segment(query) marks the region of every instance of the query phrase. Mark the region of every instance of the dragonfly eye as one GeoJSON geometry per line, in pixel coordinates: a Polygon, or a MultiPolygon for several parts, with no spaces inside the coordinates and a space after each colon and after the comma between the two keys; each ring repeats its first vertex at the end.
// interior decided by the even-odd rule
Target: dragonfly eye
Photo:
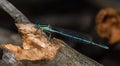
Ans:
{"type": "Polygon", "coordinates": [[[36,22],[35,25],[36,28],[40,28],[40,23],[38,22],[36,22]]]}
{"type": "Polygon", "coordinates": [[[41,26],[37,24],[36,25],[35,23],[35,27],[38,28],[41,26]]]}

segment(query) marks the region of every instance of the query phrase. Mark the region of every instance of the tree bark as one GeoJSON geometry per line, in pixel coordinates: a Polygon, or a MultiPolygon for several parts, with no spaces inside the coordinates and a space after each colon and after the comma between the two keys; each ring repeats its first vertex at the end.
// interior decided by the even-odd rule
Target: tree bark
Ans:
{"type": "Polygon", "coordinates": [[[54,38],[48,41],[46,37],[46,34],[39,30],[36,32],[37,29],[33,26],[35,25],[33,24],[17,9],[9,2],[6,0],[0,0],[0,7],[10,15],[16,22],[17,23],[15,23],[17,27],[19,32],[20,32],[23,42],[22,41],[23,45],[22,47],[11,44],[5,44],[0,46],[1,49],[0,54],[0,66],[102,66],[102,65],[91,59],[80,53],[79,53],[73,49],[68,46],[67,45],[67,44],[62,41],[58,39],[54,38]]]}

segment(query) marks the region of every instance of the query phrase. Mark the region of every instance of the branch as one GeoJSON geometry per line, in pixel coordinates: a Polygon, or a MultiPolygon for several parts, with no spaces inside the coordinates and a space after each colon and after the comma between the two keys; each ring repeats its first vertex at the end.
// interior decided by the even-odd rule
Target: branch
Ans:
{"type": "Polygon", "coordinates": [[[15,8],[11,3],[6,0],[0,0],[0,7],[6,11],[17,23],[25,23],[23,24],[27,23],[31,23],[30,22],[27,18],[28,17],[25,17],[17,8],[16,10],[16,6],[15,8]]]}

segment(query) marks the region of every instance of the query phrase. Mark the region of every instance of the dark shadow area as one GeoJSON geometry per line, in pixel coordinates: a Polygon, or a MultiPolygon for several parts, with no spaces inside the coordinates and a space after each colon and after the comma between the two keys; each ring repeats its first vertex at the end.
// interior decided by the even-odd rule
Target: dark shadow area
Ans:
{"type": "Polygon", "coordinates": [[[2,60],[3,53],[3,49],[0,49],[0,60],[2,60]]]}

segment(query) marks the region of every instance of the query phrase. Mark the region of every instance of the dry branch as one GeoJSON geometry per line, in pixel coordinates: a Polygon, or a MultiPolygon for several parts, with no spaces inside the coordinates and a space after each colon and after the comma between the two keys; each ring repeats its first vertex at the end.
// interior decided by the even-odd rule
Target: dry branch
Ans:
{"type": "Polygon", "coordinates": [[[46,39],[46,35],[40,29],[39,31],[35,33],[36,29],[37,30],[31,22],[18,10],[11,4],[6,0],[0,0],[0,7],[5,10],[8,14],[10,14],[16,22],[16,27],[17,25],[18,30],[20,33],[23,41],[23,45],[22,47],[13,45],[14,44],[9,44],[1,45],[1,55],[0,66],[102,66],[102,65],[91,59],[79,53],[68,46],[62,41],[58,39],[54,38],[49,41],[46,39]]]}

